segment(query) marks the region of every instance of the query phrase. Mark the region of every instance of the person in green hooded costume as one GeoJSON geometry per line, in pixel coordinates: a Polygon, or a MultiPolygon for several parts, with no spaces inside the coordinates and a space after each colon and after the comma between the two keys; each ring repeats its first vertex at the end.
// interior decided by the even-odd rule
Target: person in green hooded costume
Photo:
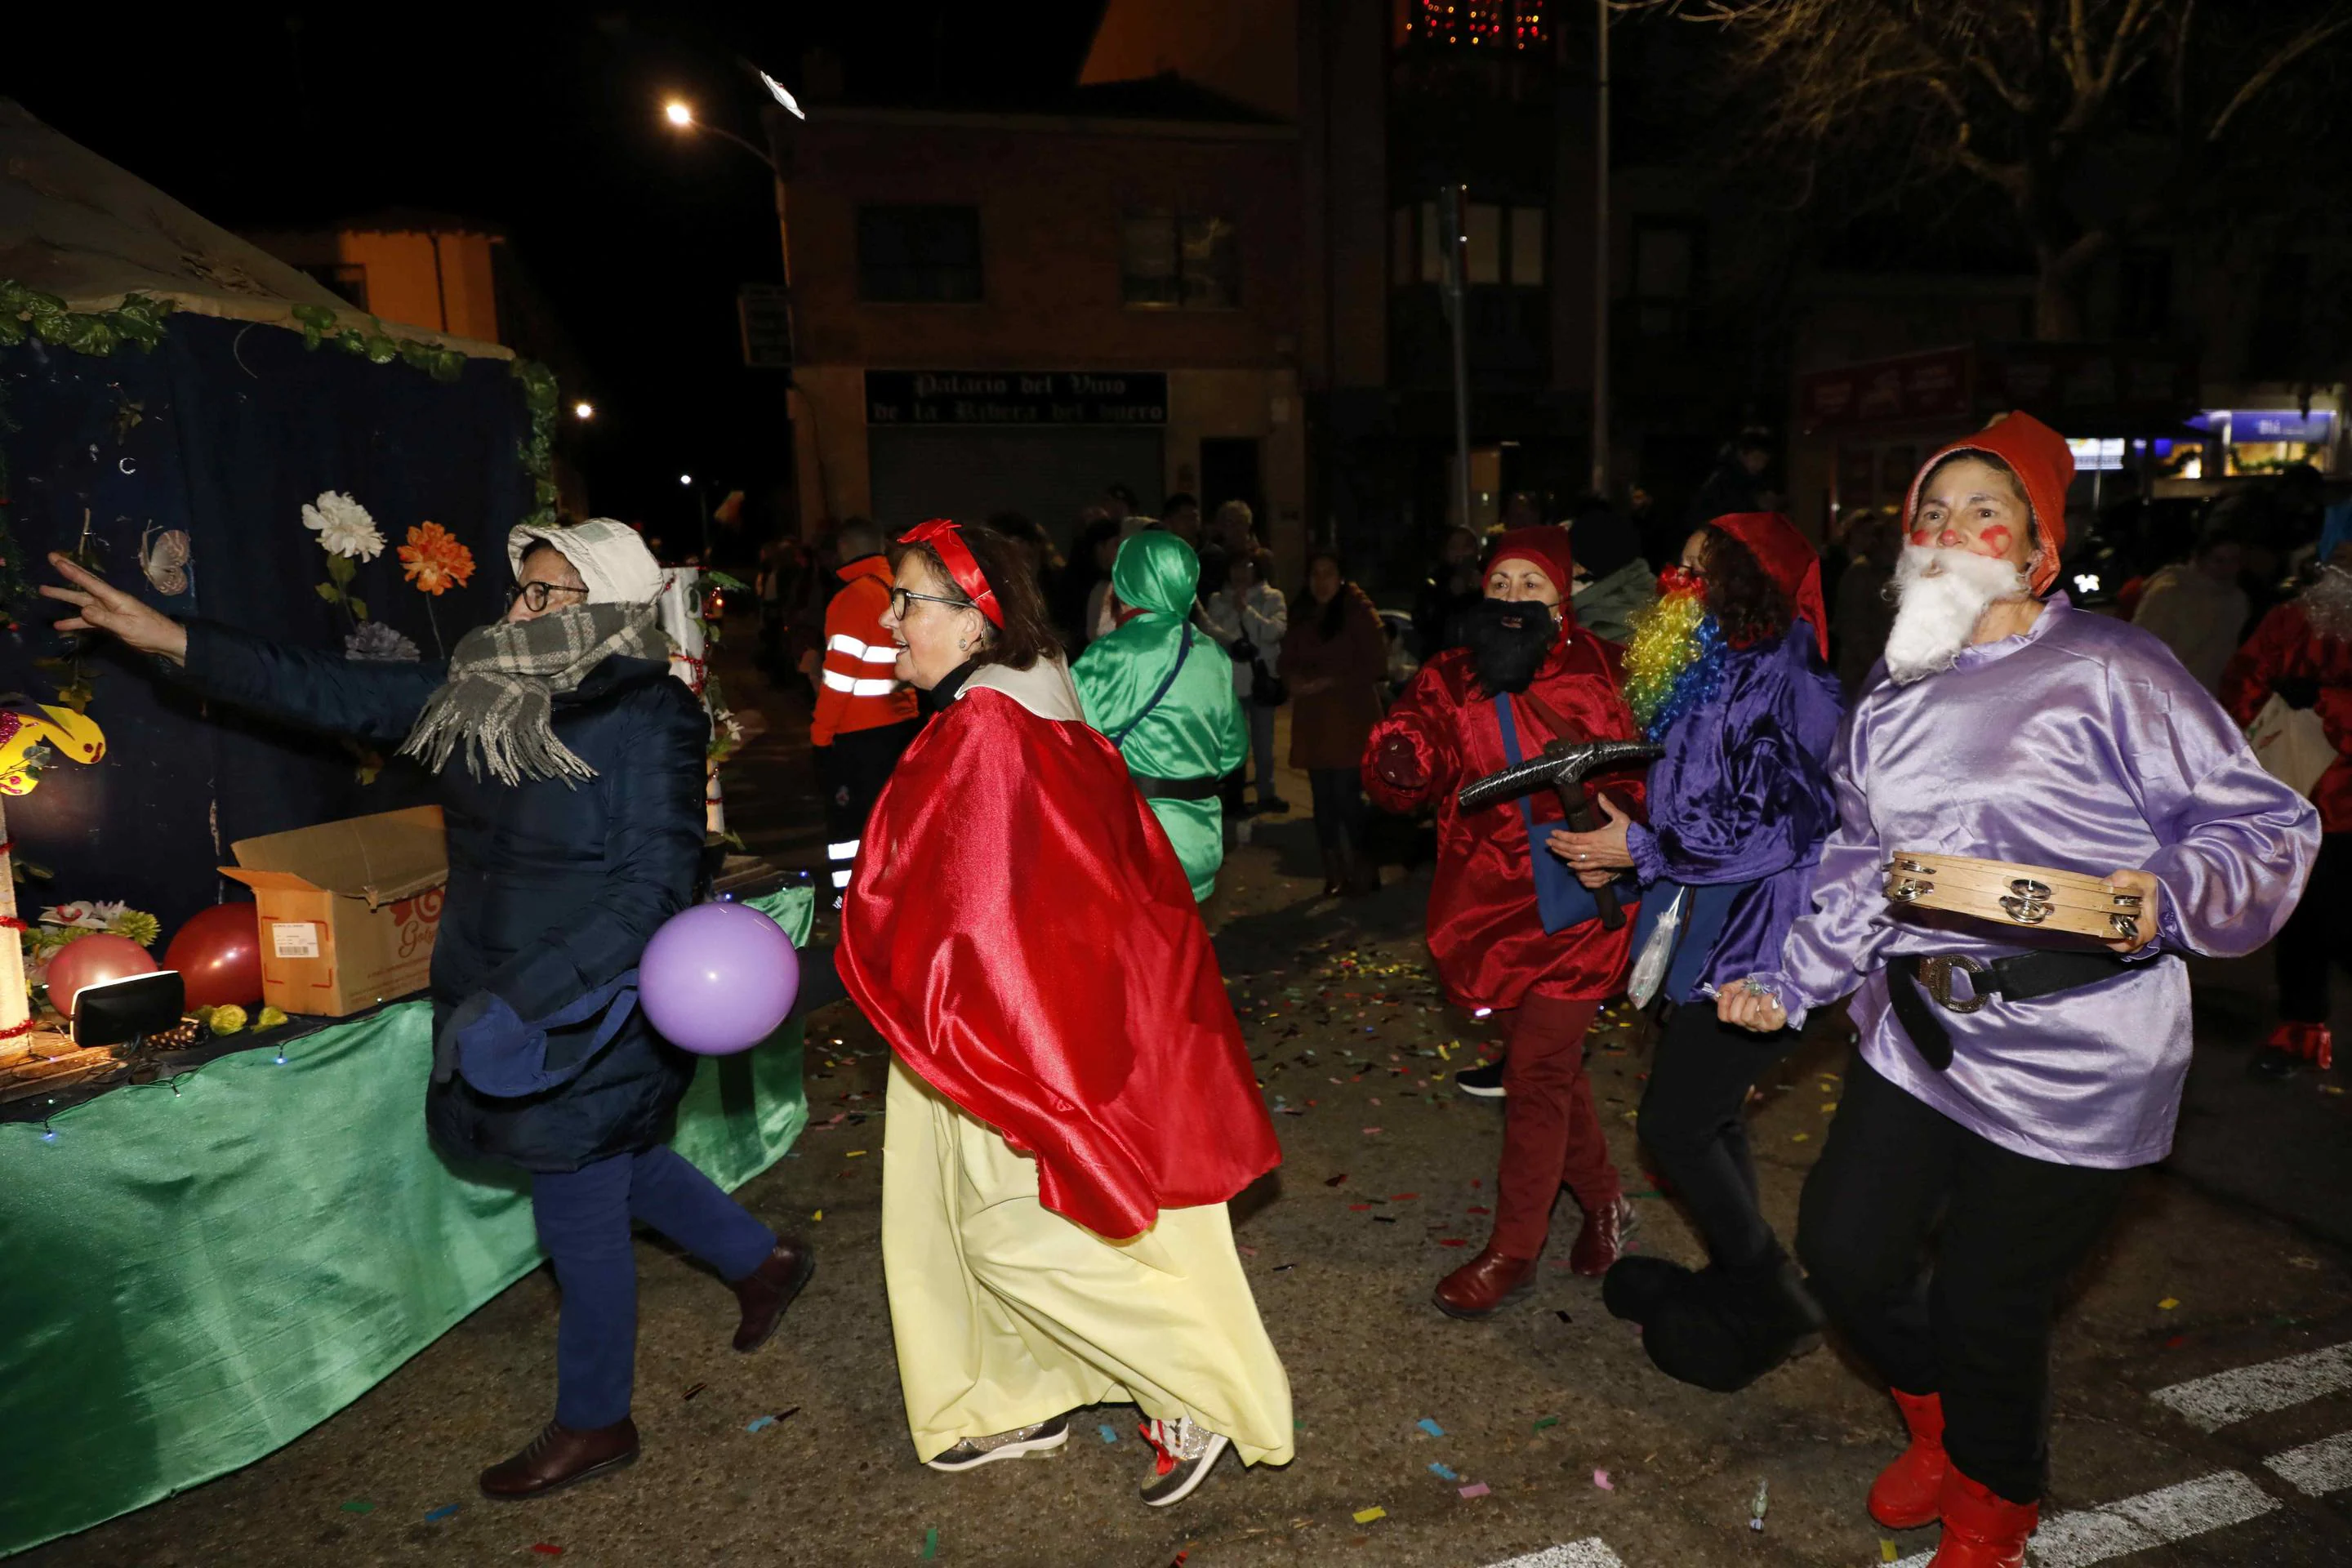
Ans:
{"type": "Polygon", "coordinates": [[[1215,640],[1191,624],[1201,567],[1193,549],[1171,532],[1147,531],[1127,539],[1116,556],[1110,583],[1122,621],[1113,632],[1090,643],[1071,670],[1087,721],[1119,748],[1135,783],[1167,833],[1198,900],[1210,897],[1223,854],[1221,782],[1244,763],[1247,726],[1234,689],[1230,658],[1215,640]]]}

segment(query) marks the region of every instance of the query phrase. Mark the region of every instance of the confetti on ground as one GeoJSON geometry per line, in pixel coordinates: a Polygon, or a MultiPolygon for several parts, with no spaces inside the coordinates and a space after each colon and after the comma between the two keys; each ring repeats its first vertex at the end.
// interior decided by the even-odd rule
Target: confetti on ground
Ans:
{"type": "Polygon", "coordinates": [[[2173,1335],[2165,1342],[2165,1348],[2168,1350],[2177,1350],[2185,1346],[2188,1342],[2187,1337],[2183,1335],[2173,1335]]]}
{"type": "Polygon", "coordinates": [[[1592,1484],[1600,1489],[1613,1491],[1614,1488],[1613,1481],[1608,1470],[1597,1468],[1592,1473],[1592,1484]]]}
{"type": "Polygon", "coordinates": [[[1459,1481],[1459,1474],[1443,1463],[1433,1461],[1427,1467],[1432,1473],[1449,1482],[1459,1481]]]}
{"type": "Polygon", "coordinates": [[[1367,1127],[1362,1130],[1364,1135],[1379,1135],[1383,1130],[1379,1127],[1367,1127]]]}
{"type": "Polygon", "coordinates": [[[552,1557],[561,1556],[564,1551],[564,1547],[546,1542],[534,1542],[530,1549],[534,1553],[552,1557]]]}
{"type": "Polygon", "coordinates": [[[821,1222],[823,1217],[823,1211],[820,1209],[814,1212],[811,1217],[813,1222],[821,1222]]]}
{"type": "Polygon", "coordinates": [[[689,1402],[707,1388],[707,1383],[698,1382],[684,1391],[683,1399],[689,1402]]]}
{"type": "Polygon", "coordinates": [[[1540,1418],[1534,1422],[1533,1430],[1540,1431],[1558,1425],[1559,1421],[1559,1416],[1553,1415],[1540,1418]]]}
{"type": "Polygon", "coordinates": [[[427,1522],[434,1522],[454,1516],[459,1510],[461,1505],[450,1504],[428,1511],[423,1516],[427,1522]]]}
{"type": "Polygon", "coordinates": [[[1352,1516],[1355,1522],[1361,1524],[1367,1524],[1387,1517],[1383,1507],[1375,1506],[1355,1511],[1352,1516]]]}
{"type": "Polygon", "coordinates": [[[1442,1427],[1432,1418],[1424,1417],[1416,1422],[1417,1427],[1433,1437],[1444,1437],[1445,1434],[1442,1427]]]}
{"type": "Polygon", "coordinates": [[[1490,1489],[1486,1482],[1474,1482],[1458,1489],[1458,1495],[1465,1499],[1473,1499],[1489,1495],[1490,1489]]]}
{"type": "Polygon", "coordinates": [[[854,1158],[864,1157],[868,1152],[864,1150],[846,1152],[845,1158],[854,1158]]]}
{"type": "Polygon", "coordinates": [[[1116,1444],[1118,1440],[1118,1436],[1114,1427],[1107,1424],[1099,1424],[1097,1429],[1103,1442],[1107,1444],[1116,1444]]]}
{"type": "Polygon", "coordinates": [[[746,1431],[751,1433],[756,1433],[776,1424],[776,1417],[771,1414],[755,1418],[747,1425],[746,1431]]]}
{"type": "Polygon", "coordinates": [[[1809,1141],[1811,1134],[1801,1132],[1793,1135],[1792,1142],[1801,1142],[1809,1141]]]}
{"type": "Polygon", "coordinates": [[[1559,1321],[1564,1324],[1572,1322],[1572,1316],[1567,1310],[1556,1310],[1555,1315],[1559,1321]]]}
{"type": "Polygon", "coordinates": [[[343,1511],[363,1514],[373,1511],[376,1505],[364,1500],[351,1500],[341,1505],[343,1511]]]}
{"type": "Polygon", "coordinates": [[[1751,1518],[1749,1523],[1751,1531],[1761,1531],[1764,1526],[1764,1520],[1769,1508],[1769,1480],[1759,1479],[1759,1486],[1751,1504],[1751,1518]]]}
{"type": "Polygon", "coordinates": [[[1259,1249],[1253,1246],[1238,1243],[1236,1248],[1243,1256],[1254,1258],[1259,1255],[1259,1249]]]}
{"type": "Polygon", "coordinates": [[[1276,1272],[1288,1271],[1297,1267],[1295,1263],[1285,1263],[1275,1267],[1272,1271],[1276,1272]]]}
{"type": "Polygon", "coordinates": [[[2286,1260],[2291,1267],[2309,1270],[2316,1270],[2321,1268],[2320,1261],[2315,1258],[2301,1256],[2289,1256],[2286,1260]]]}
{"type": "Polygon", "coordinates": [[[2169,1311],[2177,1308],[2179,1303],[2177,1298],[2166,1297],[2157,1304],[2159,1310],[2169,1311]]]}
{"type": "Polygon", "coordinates": [[[927,1528],[921,1556],[925,1560],[936,1559],[939,1541],[939,1530],[935,1527],[927,1528]]]}
{"type": "Polygon", "coordinates": [[[1346,1172],[1327,1178],[1324,1184],[1332,1187],[1337,1187],[1348,1180],[1346,1172]]]}
{"type": "Polygon", "coordinates": [[[1891,1563],[1898,1560],[1898,1545],[1893,1539],[1880,1538],[1879,1544],[1882,1562],[1891,1563]]]}

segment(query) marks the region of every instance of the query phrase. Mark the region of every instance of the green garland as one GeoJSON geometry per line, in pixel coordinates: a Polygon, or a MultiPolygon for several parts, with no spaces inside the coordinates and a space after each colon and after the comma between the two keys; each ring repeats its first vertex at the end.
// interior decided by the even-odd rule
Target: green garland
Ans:
{"type": "Polygon", "coordinates": [[[522,384],[531,425],[531,437],[517,447],[520,460],[533,480],[534,510],[522,521],[530,526],[552,526],[556,521],[558,491],[553,474],[552,449],[560,392],[554,373],[543,364],[518,357],[509,363],[509,374],[522,384]]]}

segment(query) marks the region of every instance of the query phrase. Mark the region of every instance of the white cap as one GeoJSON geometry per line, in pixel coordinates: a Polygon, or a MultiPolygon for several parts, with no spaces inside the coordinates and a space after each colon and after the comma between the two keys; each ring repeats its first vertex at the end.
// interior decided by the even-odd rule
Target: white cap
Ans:
{"type": "Polygon", "coordinates": [[[557,550],[572,563],[589,590],[587,603],[648,604],[663,592],[663,573],[653,553],[635,530],[616,519],[594,518],[569,527],[518,526],[509,532],[508,545],[510,568],[519,581],[524,554],[533,546],[542,542],[557,550]]]}

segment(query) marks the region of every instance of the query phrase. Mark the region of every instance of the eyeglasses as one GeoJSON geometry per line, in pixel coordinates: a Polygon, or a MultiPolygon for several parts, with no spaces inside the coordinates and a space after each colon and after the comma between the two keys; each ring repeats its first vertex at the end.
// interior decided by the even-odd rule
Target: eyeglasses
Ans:
{"type": "Polygon", "coordinates": [[[896,586],[891,592],[889,605],[892,616],[904,619],[909,600],[937,603],[959,608],[973,608],[971,602],[966,599],[921,594],[896,586]]]}
{"type": "Polygon", "coordinates": [[[520,599],[533,614],[543,613],[548,607],[551,595],[560,594],[588,595],[589,589],[541,581],[533,581],[510,587],[507,590],[506,604],[509,608],[520,599]]]}

